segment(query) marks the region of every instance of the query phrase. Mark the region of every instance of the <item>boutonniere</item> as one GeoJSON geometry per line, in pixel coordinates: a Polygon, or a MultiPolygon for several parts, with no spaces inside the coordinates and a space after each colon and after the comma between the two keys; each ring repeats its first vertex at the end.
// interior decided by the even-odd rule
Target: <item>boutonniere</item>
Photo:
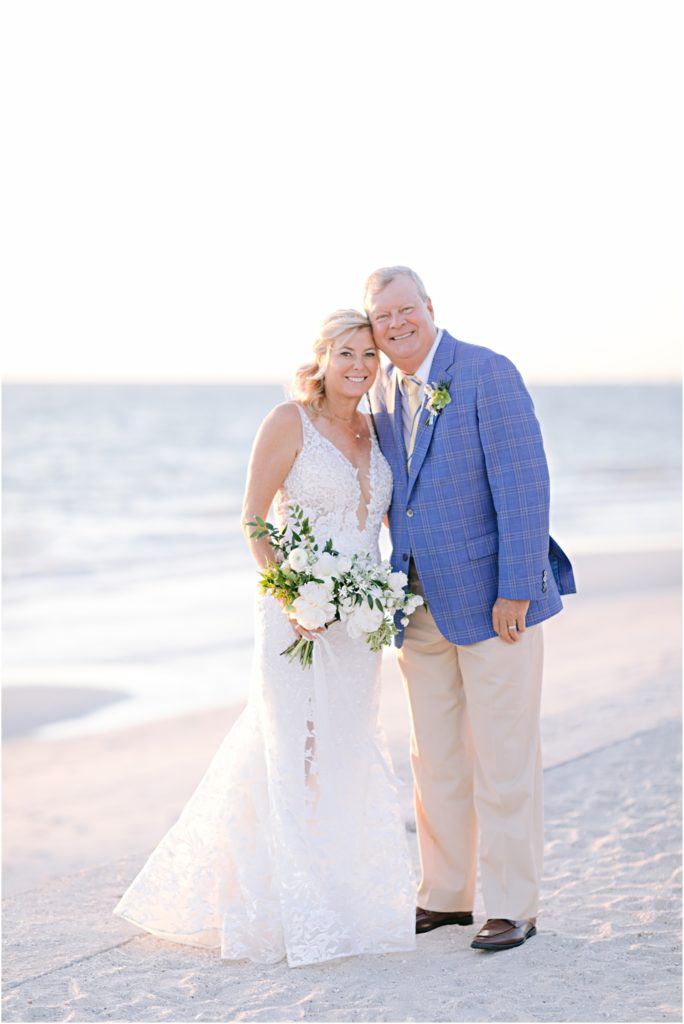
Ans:
{"type": "Polygon", "coordinates": [[[440,379],[439,383],[425,384],[425,391],[427,398],[425,409],[430,413],[425,422],[426,427],[431,425],[444,408],[452,401],[449,389],[450,381],[442,379],[440,379]]]}

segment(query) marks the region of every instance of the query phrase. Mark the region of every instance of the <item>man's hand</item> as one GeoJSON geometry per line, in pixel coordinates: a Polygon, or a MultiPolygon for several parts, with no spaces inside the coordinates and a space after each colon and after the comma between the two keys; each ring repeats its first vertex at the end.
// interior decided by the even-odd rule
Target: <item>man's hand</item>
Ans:
{"type": "Polygon", "coordinates": [[[515,643],[519,641],[521,633],[525,631],[525,618],[530,602],[526,600],[514,600],[503,598],[498,598],[493,606],[492,615],[493,628],[503,642],[510,643],[515,643]]]}

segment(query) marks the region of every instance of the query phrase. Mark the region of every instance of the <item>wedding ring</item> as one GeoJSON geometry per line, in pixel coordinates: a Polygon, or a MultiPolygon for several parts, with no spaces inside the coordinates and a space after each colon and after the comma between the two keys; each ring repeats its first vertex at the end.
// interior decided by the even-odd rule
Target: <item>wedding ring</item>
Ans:
{"type": "Polygon", "coordinates": [[[516,624],[512,624],[507,626],[508,631],[510,632],[517,631],[517,626],[516,624]]]}

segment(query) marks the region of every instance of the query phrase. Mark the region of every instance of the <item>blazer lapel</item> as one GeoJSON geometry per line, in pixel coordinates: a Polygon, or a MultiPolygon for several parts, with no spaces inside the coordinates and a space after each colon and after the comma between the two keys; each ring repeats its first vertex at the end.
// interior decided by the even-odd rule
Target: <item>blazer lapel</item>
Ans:
{"type": "Polygon", "coordinates": [[[390,413],[395,439],[395,448],[399,456],[399,461],[405,470],[407,456],[404,437],[403,421],[402,398],[399,388],[399,375],[395,367],[393,366],[388,389],[389,391],[388,412],[390,413]]]}
{"type": "Polygon", "coordinates": [[[377,423],[383,445],[383,451],[392,467],[395,483],[400,480],[406,481],[406,455],[403,434],[401,395],[398,390],[397,373],[394,367],[390,365],[384,372],[384,379],[377,382],[369,394],[371,412],[374,404],[378,412],[377,423]]]}
{"type": "MultiPolygon", "coordinates": [[[[411,493],[430,446],[437,420],[440,414],[432,418],[425,407],[427,400],[427,396],[421,410],[419,424],[412,454],[408,479],[407,499],[411,493]]],[[[452,352],[449,345],[444,343],[451,337],[445,332],[435,354],[430,371],[428,383],[432,385],[444,384],[451,385],[452,378],[449,372],[453,364],[452,352]]]]}
{"type": "Polygon", "coordinates": [[[405,476],[406,458],[406,451],[403,430],[402,399],[398,384],[398,373],[395,367],[391,366],[388,371],[388,375],[384,391],[384,399],[387,412],[392,428],[394,439],[394,450],[397,456],[397,465],[403,466],[405,476]]]}

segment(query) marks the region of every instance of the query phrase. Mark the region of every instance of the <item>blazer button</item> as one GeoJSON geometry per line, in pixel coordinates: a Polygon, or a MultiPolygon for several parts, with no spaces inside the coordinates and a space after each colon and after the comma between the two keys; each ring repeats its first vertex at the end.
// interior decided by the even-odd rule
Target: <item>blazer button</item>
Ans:
{"type": "Polygon", "coordinates": [[[406,562],[408,559],[408,555],[409,554],[405,553],[403,554],[402,555],[402,561],[406,562]]]}
{"type": "Polygon", "coordinates": [[[409,508],[406,513],[407,517],[411,518],[414,514],[414,512],[413,510],[409,508]]]}

